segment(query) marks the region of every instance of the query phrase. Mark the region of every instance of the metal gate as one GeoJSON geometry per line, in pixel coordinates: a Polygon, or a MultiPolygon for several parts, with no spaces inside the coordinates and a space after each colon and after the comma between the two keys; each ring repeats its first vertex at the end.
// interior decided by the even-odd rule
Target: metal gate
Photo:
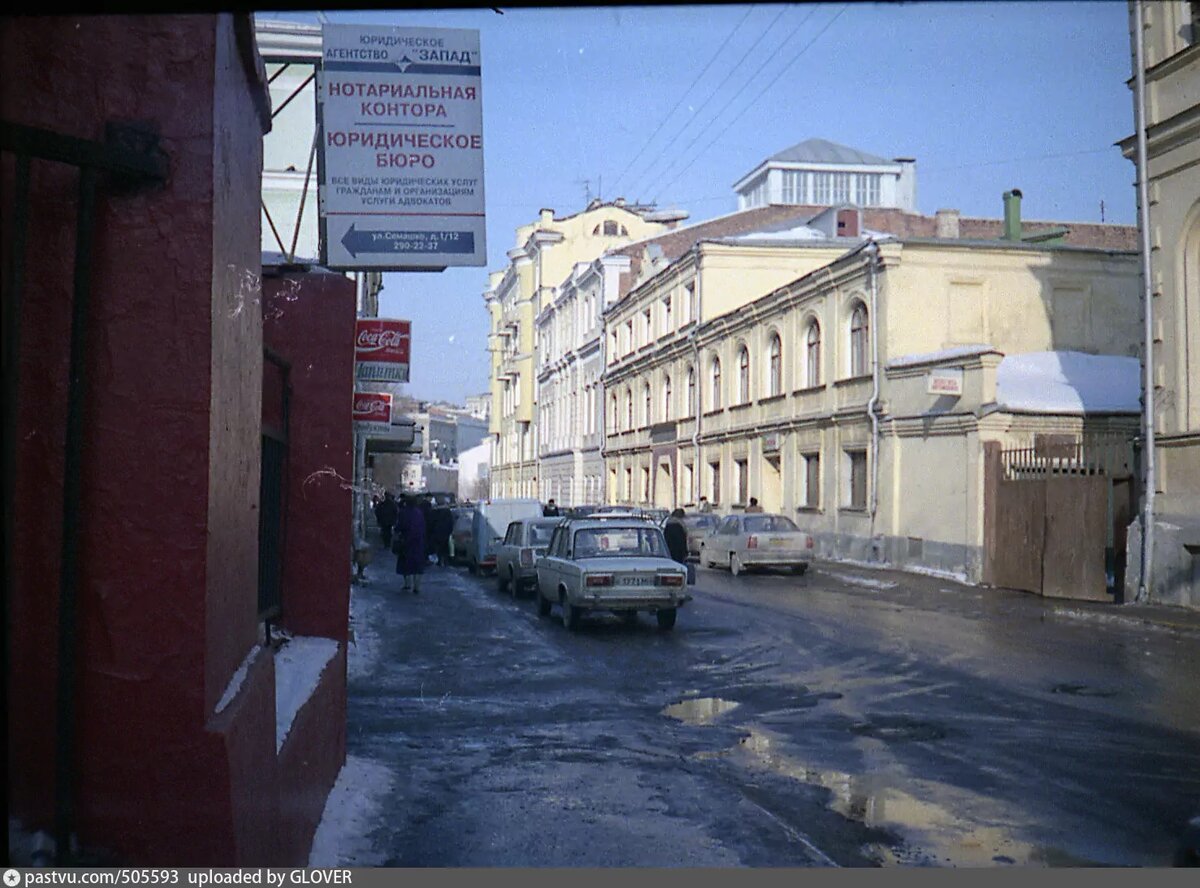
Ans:
{"type": "Polygon", "coordinates": [[[1038,435],[1032,447],[1002,449],[996,442],[985,443],[985,541],[984,582],[995,586],[1036,592],[1045,596],[1103,601],[1121,601],[1124,582],[1126,530],[1134,514],[1134,440],[1122,437],[1092,437],[1079,440],[1066,436],[1038,435]]]}

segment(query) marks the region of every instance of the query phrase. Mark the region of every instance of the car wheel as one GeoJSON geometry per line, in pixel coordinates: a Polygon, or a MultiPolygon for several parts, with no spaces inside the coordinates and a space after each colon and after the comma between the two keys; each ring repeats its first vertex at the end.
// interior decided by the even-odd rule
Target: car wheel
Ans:
{"type": "Polygon", "coordinates": [[[473,560],[468,561],[468,570],[471,575],[475,575],[478,574],[478,564],[473,560]]]}
{"type": "Polygon", "coordinates": [[[509,591],[512,597],[515,601],[520,595],[520,584],[510,568],[508,581],[509,591]]]}
{"type": "Polygon", "coordinates": [[[509,591],[509,583],[503,572],[498,570],[497,573],[497,588],[499,593],[503,594],[509,591]]]}
{"type": "Polygon", "coordinates": [[[793,572],[798,576],[803,576],[806,572],[808,568],[808,563],[802,563],[797,565],[793,566],[793,572]]]}
{"type": "Polygon", "coordinates": [[[537,608],[539,616],[546,616],[550,614],[552,607],[552,602],[543,596],[539,585],[536,590],[537,603],[538,607],[537,608]]]}
{"type": "Polygon", "coordinates": [[[730,569],[732,576],[737,577],[744,573],[745,569],[737,555],[735,553],[731,553],[730,558],[730,569]]]}
{"type": "Polygon", "coordinates": [[[656,611],[656,617],[658,628],[665,631],[671,630],[675,626],[677,615],[677,608],[667,608],[656,611]]]}
{"type": "Polygon", "coordinates": [[[562,621],[564,626],[571,631],[577,631],[580,627],[582,616],[582,609],[572,605],[565,597],[562,601],[562,621]]]}

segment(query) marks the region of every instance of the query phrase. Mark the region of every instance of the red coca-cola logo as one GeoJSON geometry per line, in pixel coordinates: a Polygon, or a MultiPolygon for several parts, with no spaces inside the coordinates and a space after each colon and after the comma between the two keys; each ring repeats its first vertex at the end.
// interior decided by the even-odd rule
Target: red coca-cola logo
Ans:
{"type": "Polygon", "coordinates": [[[356,343],[359,350],[372,350],[399,347],[405,338],[398,330],[372,330],[364,329],[359,332],[356,343]]]}
{"type": "Polygon", "coordinates": [[[373,413],[382,411],[390,408],[390,404],[388,400],[377,398],[360,398],[355,401],[355,411],[362,413],[373,413]]]}
{"type": "Polygon", "coordinates": [[[370,353],[373,360],[394,360],[407,361],[410,332],[410,322],[404,321],[370,319],[357,321],[356,338],[356,352],[360,355],[370,353]]]}

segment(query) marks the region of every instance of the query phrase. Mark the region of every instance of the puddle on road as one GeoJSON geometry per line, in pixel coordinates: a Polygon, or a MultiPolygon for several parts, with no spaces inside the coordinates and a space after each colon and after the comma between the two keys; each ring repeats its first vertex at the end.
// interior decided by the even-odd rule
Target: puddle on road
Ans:
{"type": "Polygon", "coordinates": [[[660,713],[664,715],[692,725],[703,725],[710,724],[721,715],[739,706],[737,702],[729,701],[718,698],[696,698],[682,701],[665,707],[660,713]]]}
{"type": "MultiPolygon", "coordinates": [[[[796,761],[778,751],[767,734],[749,727],[749,734],[733,751],[750,758],[750,764],[831,791],[830,808],[843,816],[870,827],[884,829],[904,837],[902,846],[872,845],[865,849],[884,866],[924,864],[960,867],[1027,866],[1043,863],[1037,848],[1012,836],[1001,813],[969,819],[956,815],[949,808],[932,800],[933,795],[965,795],[959,790],[929,781],[912,781],[926,798],[918,798],[878,778],[816,768],[796,761]]],[[[953,802],[961,810],[995,807],[991,799],[970,795],[953,802]]]]}

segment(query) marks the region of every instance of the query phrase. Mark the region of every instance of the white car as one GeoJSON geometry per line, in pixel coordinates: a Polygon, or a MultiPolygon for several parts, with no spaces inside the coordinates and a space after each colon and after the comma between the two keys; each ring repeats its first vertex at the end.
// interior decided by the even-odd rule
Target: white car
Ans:
{"type": "Polygon", "coordinates": [[[546,552],[553,530],[563,519],[555,517],[522,518],[509,524],[505,538],[496,551],[496,573],[498,590],[502,593],[508,592],[513,598],[518,598],[524,589],[533,589],[536,583],[536,562],[546,552]]]}
{"type": "Polygon", "coordinates": [[[802,575],[807,569],[814,553],[814,541],[811,535],[801,530],[786,516],[775,514],[752,513],[731,515],[727,517],[701,541],[700,562],[704,567],[727,566],[735,577],[752,568],[789,568],[802,575]]]}
{"type": "Polygon", "coordinates": [[[675,625],[677,610],[693,597],[686,590],[687,569],[670,558],[661,528],[638,518],[620,519],[615,517],[601,520],[583,519],[565,521],[555,529],[546,553],[536,564],[538,612],[547,616],[556,603],[561,607],[563,624],[570,630],[577,630],[585,613],[589,611],[612,611],[633,623],[638,611],[654,612],[660,630],[670,630],[675,625]]]}

